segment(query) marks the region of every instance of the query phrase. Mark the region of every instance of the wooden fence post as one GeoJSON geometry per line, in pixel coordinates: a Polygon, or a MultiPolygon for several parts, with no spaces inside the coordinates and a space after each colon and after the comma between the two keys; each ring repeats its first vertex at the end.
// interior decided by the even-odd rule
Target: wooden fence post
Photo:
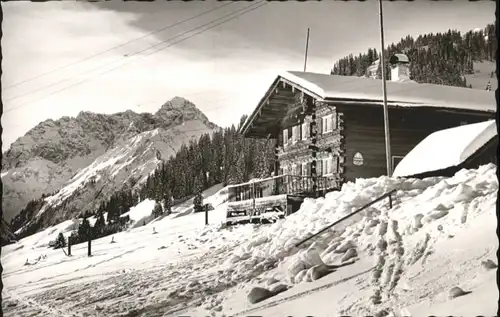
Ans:
{"type": "Polygon", "coordinates": [[[88,241],[88,257],[92,256],[91,255],[91,238],[89,234],[88,241]]]}
{"type": "Polygon", "coordinates": [[[210,224],[208,222],[208,204],[205,204],[205,225],[206,225],[210,224]]]}
{"type": "Polygon", "coordinates": [[[68,256],[71,256],[71,244],[72,240],[70,235],[68,238],[68,256]]]}

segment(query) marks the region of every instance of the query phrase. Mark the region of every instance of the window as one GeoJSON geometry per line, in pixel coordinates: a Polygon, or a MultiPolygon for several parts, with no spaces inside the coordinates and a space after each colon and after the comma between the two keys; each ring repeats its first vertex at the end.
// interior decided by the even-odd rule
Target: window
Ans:
{"type": "Polygon", "coordinates": [[[302,140],[305,140],[309,138],[310,137],[309,132],[310,129],[309,124],[308,122],[304,122],[302,125],[302,131],[301,136],[302,134],[302,140]]]}
{"type": "Polygon", "coordinates": [[[323,159],[322,164],[322,175],[326,175],[330,174],[329,169],[330,171],[330,166],[331,164],[330,159],[323,159]]]}
{"type": "Polygon", "coordinates": [[[394,171],[397,166],[402,160],[405,157],[403,156],[392,156],[392,167],[393,173],[394,171]]]}
{"type": "Polygon", "coordinates": [[[316,163],[316,170],[317,176],[322,176],[323,174],[322,165],[323,167],[323,161],[321,160],[317,160],[316,163]]]}
{"type": "Polygon", "coordinates": [[[295,126],[293,127],[292,128],[292,142],[294,143],[298,141],[299,140],[299,136],[300,130],[299,126],[295,126]]]}
{"type": "Polygon", "coordinates": [[[334,125],[333,118],[333,114],[331,114],[323,117],[322,118],[322,132],[324,133],[328,133],[333,131],[334,125]]]}
{"type": "Polygon", "coordinates": [[[309,174],[309,168],[308,170],[309,164],[307,163],[302,163],[302,176],[308,176],[309,174]]]}
{"type": "Polygon", "coordinates": [[[283,130],[283,144],[286,145],[288,144],[288,129],[284,129],[286,130],[283,130]]]}
{"type": "Polygon", "coordinates": [[[334,157],[332,156],[330,157],[322,160],[322,175],[330,175],[338,172],[338,157],[334,157]]]}

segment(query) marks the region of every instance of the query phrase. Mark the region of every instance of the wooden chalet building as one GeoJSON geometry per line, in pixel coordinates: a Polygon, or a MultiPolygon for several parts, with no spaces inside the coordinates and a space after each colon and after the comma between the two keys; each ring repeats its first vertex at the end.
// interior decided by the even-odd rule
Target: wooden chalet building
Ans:
{"type": "MultiPolygon", "coordinates": [[[[239,133],[248,138],[275,139],[276,144],[274,177],[261,182],[233,186],[230,190],[232,194],[229,199],[228,220],[237,213],[251,217],[274,205],[270,196],[281,195],[281,208],[286,214],[295,211],[305,196],[315,197],[329,191],[340,189],[342,183],[361,178],[377,177],[386,174],[386,162],[383,113],[382,81],[375,79],[302,72],[284,72],[276,78],[245,123],[240,128],[239,133]],[[269,183],[263,187],[272,188],[266,192],[259,189],[264,182],[269,183]]],[[[433,132],[465,124],[480,122],[496,117],[496,104],[494,92],[430,84],[419,84],[409,80],[409,72],[397,68],[407,67],[406,61],[398,64],[397,60],[391,59],[393,63],[392,81],[387,81],[387,94],[393,170],[404,156],[425,138],[433,132]]]]}

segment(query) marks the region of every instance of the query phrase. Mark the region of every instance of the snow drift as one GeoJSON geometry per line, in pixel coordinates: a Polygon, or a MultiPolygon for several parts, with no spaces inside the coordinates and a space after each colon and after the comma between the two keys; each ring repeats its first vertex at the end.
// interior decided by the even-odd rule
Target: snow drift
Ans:
{"type": "Polygon", "coordinates": [[[400,177],[416,175],[427,172],[435,171],[459,165],[462,163],[497,135],[496,123],[494,119],[484,122],[460,126],[435,132],[430,135],[418,144],[415,148],[411,150],[397,166],[393,174],[394,177],[400,177]]]}
{"type": "Polygon", "coordinates": [[[286,284],[295,284],[315,281],[314,274],[332,265],[337,265],[361,258],[373,258],[375,266],[372,275],[372,284],[382,290],[382,294],[390,294],[397,286],[405,271],[425,259],[432,250],[432,246],[440,240],[452,237],[467,225],[468,221],[484,213],[494,217],[498,186],[495,165],[491,164],[475,170],[462,170],[452,178],[435,177],[422,180],[414,179],[398,179],[385,177],[358,180],[354,183],[346,183],[340,192],[329,193],[323,198],[306,200],[298,212],[275,224],[259,231],[248,241],[234,251],[227,264],[240,272],[256,270],[266,264],[277,263],[286,284]],[[397,189],[393,197],[394,207],[390,210],[387,201],[382,201],[327,231],[303,247],[298,248],[294,247],[297,242],[393,189],[397,189]]]}

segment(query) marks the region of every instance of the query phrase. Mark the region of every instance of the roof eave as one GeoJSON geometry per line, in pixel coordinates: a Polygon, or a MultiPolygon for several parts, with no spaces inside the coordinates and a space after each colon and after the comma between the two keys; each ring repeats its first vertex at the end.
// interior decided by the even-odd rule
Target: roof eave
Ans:
{"type": "Polygon", "coordinates": [[[281,76],[277,76],[270,87],[266,92],[264,96],[262,97],[257,106],[252,113],[247,119],[243,125],[242,125],[238,131],[238,133],[244,135],[247,133],[250,126],[253,122],[254,121],[256,116],[269,98],[272,93],[273,90],[275,89],[279,82],[281,76]]]}
{"type": "Polygon", "coordinates": [[[294,88],[304,92],[314,98],[318,101],[323,101],[324,97],[302,86],[297,84],[289,79],[283,76],[287,75],[280,74],[275,79],[272,84],[258,104],[252,113],[237,132],[245,136],[248,131],[256,116],[265,104],[279,84],[280,82],[284,82],[294,88]]]}

